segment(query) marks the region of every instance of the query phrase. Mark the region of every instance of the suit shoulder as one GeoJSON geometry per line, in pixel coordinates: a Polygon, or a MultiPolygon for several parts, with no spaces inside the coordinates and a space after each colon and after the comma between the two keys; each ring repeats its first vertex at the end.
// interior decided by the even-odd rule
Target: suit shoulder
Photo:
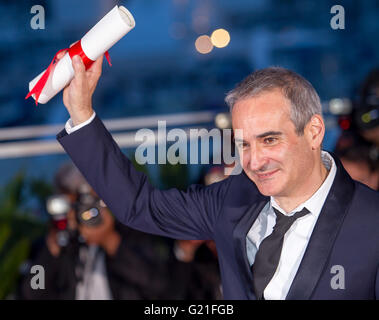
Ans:
{"type": "Polygon", "coordinates": [[[228,191],[225,197],[225,204],[233,206],[238,206],[246,204],[253,202],[257,199],[263,197],[260,193],[254,182],[250,180],[246,174],[243,171],[241,174],[229,176],[226,180],[228,180],[228,191]]]}
{"type": "Polygon", "coordinates": [[[367,200],[373,201],[377,203],[379,202],[379,191],[376,191],[361,183],[357,181],[355,181],[356,193],[361,197],[367,200]]]}
{"type": "Polygon", "coordinates": [[[379,217],[379,192],[374,190],[359,182],[355,181],[355,193],[354,198],[355,202],[359,203],[364,209],[365,212],[374,214],[378,219],[379,217]]]}

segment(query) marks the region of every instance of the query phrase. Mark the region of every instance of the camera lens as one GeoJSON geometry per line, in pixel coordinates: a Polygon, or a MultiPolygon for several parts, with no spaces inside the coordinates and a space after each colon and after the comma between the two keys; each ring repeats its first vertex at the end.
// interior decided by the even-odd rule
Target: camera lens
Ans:
{"type": "Polygon", "coordinates": [[[93,207],[79,214],[79,218],[80,222],[86,225],[91,226],[99,225],[101,222],[102,221],[99,209],[95,207],[93,207]]]}

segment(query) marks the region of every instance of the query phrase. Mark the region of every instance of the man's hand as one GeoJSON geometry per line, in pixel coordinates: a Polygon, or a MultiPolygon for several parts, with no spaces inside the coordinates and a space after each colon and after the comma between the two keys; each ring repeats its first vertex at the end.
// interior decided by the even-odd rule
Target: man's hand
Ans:
{"type": "Polygon", "coordinates": [[[52,256],[57,257],[59,256],[61,251],[60,248],[60,247],[57,242],[57,230],[55,229],[50,229],[46,237],[46,244],[49,251],[52,256]]]}
{"type": "Polygon", "coordinates": [[[81,234],[85,240],[87,244],[92,245],[98,245],[102,247],[106,251],[109,256],[113,256],[116,252],[118,248],[121,241],[121,237],[119,233],[115,230],[114,219],[110,212],[109,212],[107,208],[103,208],[100,212],[103,221],[100,225],[96,226],[92,226],[80,225],[79,230],[81,234]]]}
{"type": "MultiPolygon", "coordinates": [[[[95,90],[98,81],[101,75],[102,69],[103,56],[98,58],[87,71],[81,58],[77,55],[72,58],[72,63],[75,74],[73,80],[66,87],[63,92],[63,102],[68,111],[75,126],[89,119],[93,115],[92,102],[92,96],[95,90]]],[[[62,58],[66,52],[63,52],[58,55],[58,59],[62,58]]]]}

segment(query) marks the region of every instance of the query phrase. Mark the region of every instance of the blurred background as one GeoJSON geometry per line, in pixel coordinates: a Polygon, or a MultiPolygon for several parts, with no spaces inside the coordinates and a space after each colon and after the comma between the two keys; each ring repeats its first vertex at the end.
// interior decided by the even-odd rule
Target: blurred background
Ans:
{"type": "MultiPolygon", "coordinates": [[[[375,0],[342,0],[337,3],[332,0],[106,0],[22,0],[14,1],[0,0],[0,67],[2,75],[0,84],[0,299],[17,297],[16,288],[34,241],[46,232],[51,216],[46,207],[46,199],[55,192],[54,178],[59,168],[69,160],[54,138],[69,117],[62,103],[62,92],[45,105],[40,104],[36,107],[33,99],[25,100],[29,81],[46,68],[57,51],[80,39],[92,26],[116,5],[123,5],[130,10],[136,21],[136,27],[109,50],[113,66],[104,63],[103,74],[94,96],[94,109],[105,122],[124,152],[133,158],[136,143],[132,139],[139,128],[157,129],[157,119],[168,121],[168,128],[201,128],[228,127],[224,95],[239,81],[254,70],[274,65],[286,67],[299,73],[311,82],[321,97],[327,130],[323,148],[345,157],[348,165],[360,164],[358,170],[367,165],[365,180],[377,189],[377,179],[379,99],[379,76],[370,72],[379,67],[379,2],[375,0]],[[331,8],[337,4],[343,6],[345,15],[345,29],[334,30],[331,26],[331,8]],[[34,4],[44,7],[45,18],[44,29],[32,30],[31,19],[36,15],[30,12],[34,4]]],[[[174,187],[184,188],[190,183],[203,182],[207,171],[212,170],[211,165],[149,165],[139,169],[146,171],[154,185],[165,188],[174,187]]]]}

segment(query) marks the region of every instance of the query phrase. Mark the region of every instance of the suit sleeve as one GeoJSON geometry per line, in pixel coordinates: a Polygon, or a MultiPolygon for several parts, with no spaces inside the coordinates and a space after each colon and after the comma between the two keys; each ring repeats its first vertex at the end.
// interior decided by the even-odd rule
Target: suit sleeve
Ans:
{"type": "Polygon", "coordinates": [[[230,183],[229,179],[220,182],[207,187],[196,185],[190,186],[185,192],[174,189],[164,191],[153,188],[149,183],[146,175],[135,170],[129,159],[125,156],[104,126],[101,120],[97,116],[90,124],[68,135],[64,129],[57,135],[57,139],[90,184],[120,222],[137,230],[178,239],[212,239],[214,226],[224,198],[230,183]]]}

